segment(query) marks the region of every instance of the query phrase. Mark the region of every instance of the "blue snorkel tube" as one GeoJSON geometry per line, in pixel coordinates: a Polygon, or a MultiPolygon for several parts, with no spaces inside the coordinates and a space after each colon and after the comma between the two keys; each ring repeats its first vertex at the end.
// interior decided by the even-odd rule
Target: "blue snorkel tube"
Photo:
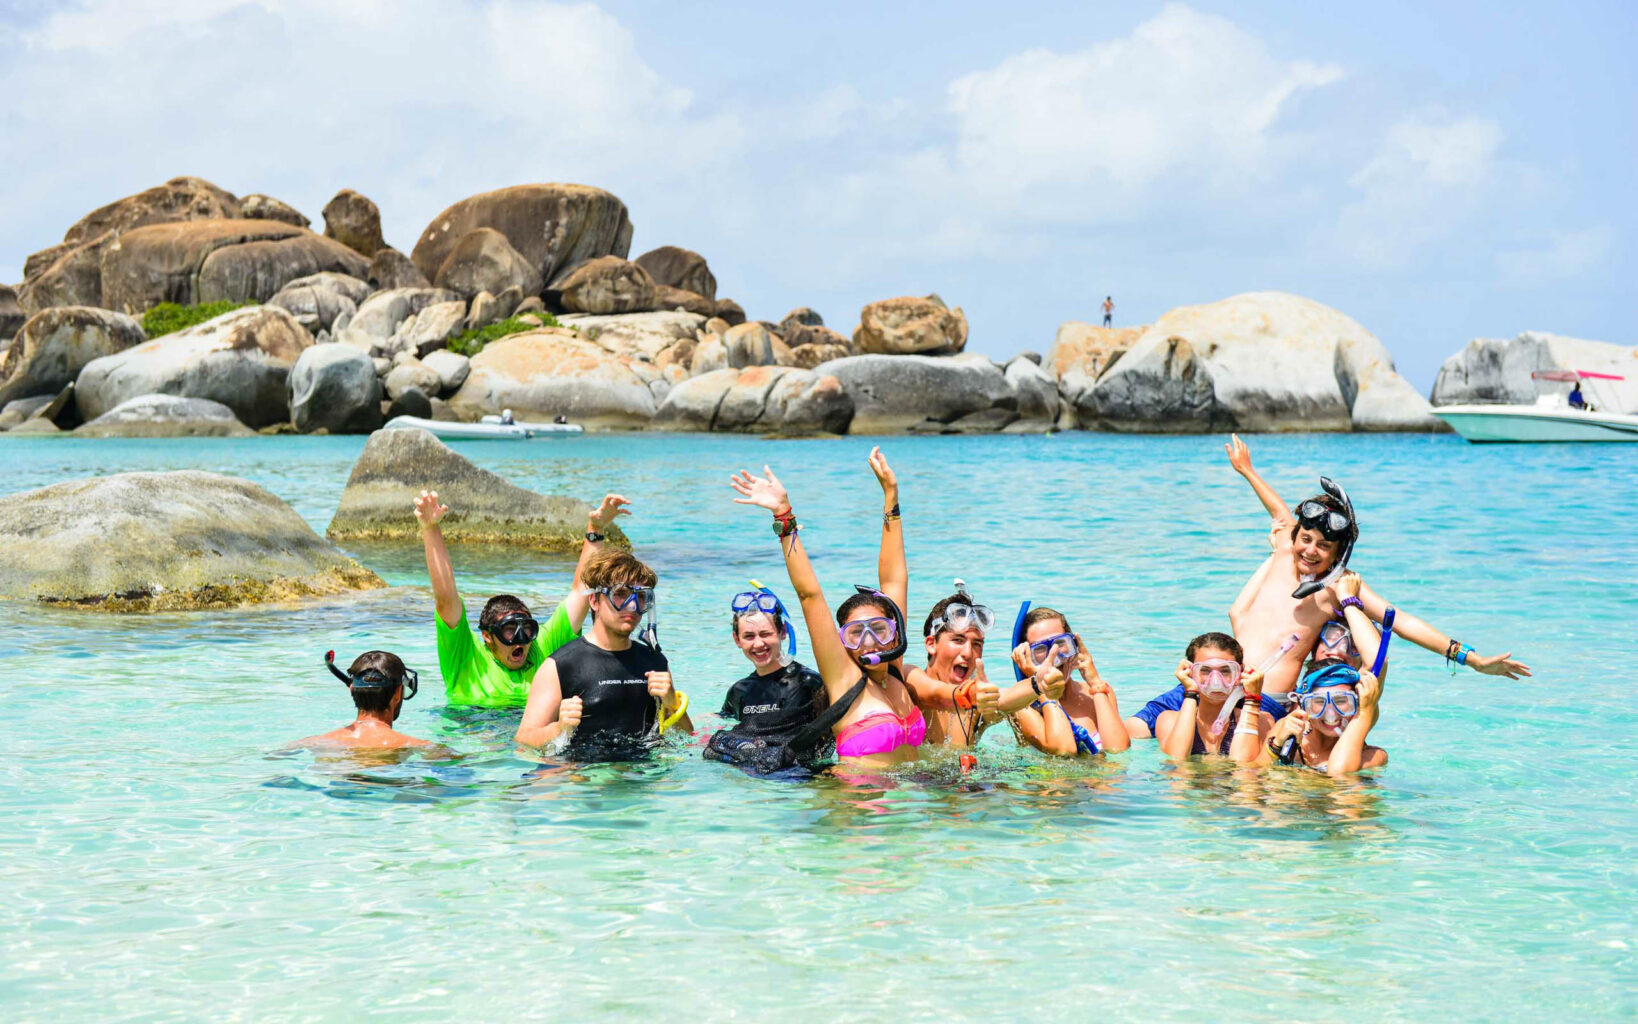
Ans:
{"type": "Polygon", "coordinates": [[[784,629],[786,641],[785,649],[787,663],[794,660],[797,648],[794,623],[781,599],[770,589],[756,580],[748,580],[750,586],[760,593],[772,598],[776,604],[780,622],[784,629]]]}
{"type": "Polygon", "coordinates": [[[1380,680],[1381,674],[1385,668],[1389,643],[1393,635],[1393,623],[1396,616],[1396,610],[1391,606],[1387,606],[1384,612],[1381,624],[1382,633],[1377,653],[1370,672],[1380,680]]]}
{"type": "MultiPolygon", "coordinates": [[[[1031,602],[1027,600],[1022,602],[1016,618],[1012,636],[1012,650],[1016,651],[1017,647],[1024,642],[1026,634],[1025,621],[1031,606],[1031,602]]],[[[1014,658],[1013,665],[1016,681],[1021,681],[1026,677],[1014,658]]]]}

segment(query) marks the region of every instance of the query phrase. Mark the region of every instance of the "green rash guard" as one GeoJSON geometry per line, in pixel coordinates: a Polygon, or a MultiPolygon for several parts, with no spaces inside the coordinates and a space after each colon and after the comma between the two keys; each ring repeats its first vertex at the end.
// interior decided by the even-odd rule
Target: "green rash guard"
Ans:
{"type": "Polygon", "coordinates": [[[456,627],[449,626],[435,614],[438,660],[449,704],[499,708],[524,706],[536,671],[546,658],[577,635],[570,625],[565,603],[560,603],[533,643],[524,666],[515,671],[500,664],[470,627],[464,606],[456,627]]]}

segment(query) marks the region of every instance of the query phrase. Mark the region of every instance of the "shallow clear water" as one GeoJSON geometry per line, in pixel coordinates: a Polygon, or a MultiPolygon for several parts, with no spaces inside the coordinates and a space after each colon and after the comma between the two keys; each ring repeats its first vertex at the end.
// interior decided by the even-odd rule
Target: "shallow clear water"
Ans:
{"type": "MultiPolygon", "coordinates": [[[[1446,672],[1437,656],[1399,647],[1375,741],[1392,751],[1387,770],[1343,785],[1284,770],[1245,778],[1216,765],[1166,766],[1150,743],[1091,768],[1020,754],[1005,727],[988,734],[972,777],[937,759],[883,786],[758,781],[679,748],[650,763],[544,775],[511,752],[507,717],[445,712],[419,549],[357,548],[393,589],[299,608],[116,619],[1,604],[0,1015],[9,1021],[208,1019],[257,1021],[658,1016],[882,1020],[980,1017],[1222,1019],[1631,1018],[1638,1009],[1638,744],[1630,668],[1638,603],[1630,510],[1638,506],[1638,449],[1626,446],[1472,447],[1450,436],[1253,438],[1258,467],[1292,500],[1326,471],[1350,488],[1367,531],[1355,565],[1388,598],[1485,651],[1509,647],[1537,670],[1524,684],[1446,672]],[[402,725],[469,754],[455,766],[325,763],[278,747],[349,720],[347,700],[319,665],[323,650],[397,649],[428,680],[402,725]]],[[[1266,520],[1211,437],[893,438],[886,447],[902,479],[916,621],[958,574],[1007,621],[1023,597],[1067,610],[1129,712],[1162,687],[1190,635],[1226,625],[1226,607],[1265,551],[1266,520]]],[[[828,592],[872,578],[880,497],[863,461],[869,442],[768,442],[750,438],[601,436],[532,445],[462,443],[461,451],[525,486],[593,498],[613,488],[637,501],[628,532],[661,574],[662,638],[680,685],[708,710],[745,666],[727,640],[726,601],[752,575],[789,592],[765,514],[730,504],[729,471],[771,462],[790,487],[828,592]]],[[[300,438],[162,442],[0,438],[4,491],[123,469],[209,468],[249,477],[280,495],[323,531],[362,439],[300,438]]],[[[469,601],[505,588],[547,605],[567,586],[568,560],[456,549],[458,578],[469,601]]],[[[1000,643],[988,657],[992,677],[1006,671],[1000,643]]]]}

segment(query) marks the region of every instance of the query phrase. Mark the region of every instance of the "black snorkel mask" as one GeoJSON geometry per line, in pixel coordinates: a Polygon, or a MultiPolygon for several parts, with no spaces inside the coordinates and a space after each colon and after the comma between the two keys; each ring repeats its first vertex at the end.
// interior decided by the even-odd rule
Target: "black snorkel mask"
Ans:
{"type": "Polygon", "coordinates": [[[331,650],[326,652],[324,661],[327,668],[334,676],[350,689],[357,687],[367,688],[382,687],[390,687],[401,683],[403,687],[403,699],[407,701],[415,696],[418,691],[418,673],[406,667],[404,675],[401,680],[396,680],[375,669],[369,669],[355,676],[351,676],[341,671],[335,664],[335,652],[331,650]]]}
{"type": "Polygon", "coordinates": [[[1320,483],[1323,491],[1341,503],[1343,511],[1338,511],[1311,499],[1300,504],[1297,508],[1298,526],[1317,530],[1328,539],[1341,539],[1342,544],[1333,567],[1323,578],[1301,582],[1291,595],[1295,599],[1305,598],[1322,590],[1341,577],[1346,570],[1359,533],[1354,507],[1343,488],[1327,477],[1321,476],[1320,483]]]}
{"type": "Polygon", "coordinates": [[[888,609],[896,627],[896,637],[893,647],[859,656],[860,663],[867,666],[874,666],[891,663],[903,657],[907,649],[906,623],[903,611],[893,600],[876,588],[865,586],[855,585],[856,592],[876,598],[888,609]]]}

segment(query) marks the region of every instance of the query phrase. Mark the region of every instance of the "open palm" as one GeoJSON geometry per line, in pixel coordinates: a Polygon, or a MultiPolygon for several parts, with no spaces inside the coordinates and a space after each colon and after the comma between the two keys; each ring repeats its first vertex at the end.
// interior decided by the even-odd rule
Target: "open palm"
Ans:
{"type": "Polygon", "coordinates": [[[752,505],[764,508],[777,514],[789,508],[788,492],[769,467],[765,466],[763,476],[757,476],[743,470],[730,479],[731,486],[741,496],[735,499],[735,503],[752,505]]]}

